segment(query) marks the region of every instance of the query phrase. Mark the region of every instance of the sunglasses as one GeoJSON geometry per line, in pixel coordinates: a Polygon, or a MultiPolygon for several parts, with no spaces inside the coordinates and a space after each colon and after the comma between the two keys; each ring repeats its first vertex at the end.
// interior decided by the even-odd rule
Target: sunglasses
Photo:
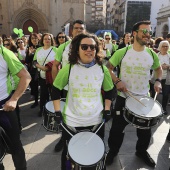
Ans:
{"type": "Polygon", "coordinates": [[[110,38],[105,38],[106,40],[110,40],[110,38]]]}
{"type": "Polygon", "coordinates": [[[86,44],[80,44],[82,50],[85,51],[89,48],[87,47],[90,47],[90,50],[93,51],[96,49],[96,45],[90,44],[92,45],[86,44]]]}
{"type": "Polygon", "coordinates": [[[66,37],[64,36],[58,36],[59,40],[60,38],[64,39],[66,37]]]}
{"type": "Polygon", "coordinates": [[[8,44],[2,44],[5,46],[10,46],[9,42],[8,44]]]}
{"type": "Polygon", "coordinates": [[[19,42],[16,43],[19,44],[23,43],[23,41],[19,41],[19,42]]]}
{"type": "Polygon", "coordinates": [[[143,29],[138,29],[140,30],[136,30],[136,32],[141,31],[144,33],[142,34],[147,34],[152,35],[153,34],[151,30],[143,29]]]}

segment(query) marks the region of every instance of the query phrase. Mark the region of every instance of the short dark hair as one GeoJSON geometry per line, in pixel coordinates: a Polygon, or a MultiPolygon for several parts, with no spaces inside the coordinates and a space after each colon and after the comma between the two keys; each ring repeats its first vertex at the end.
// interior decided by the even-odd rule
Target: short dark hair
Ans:
{"type": "Polygon", "coordinates": [[[139,26],[144,24],[145,25],[150,25],[151,23],[151,21],[147,20],[143,21],[140,21],[134,24],[132,30],[132,34],[134,30],[135,31],[139,29],[139,26]]]}
{"type": "Polygon", "coordinates": [[[169,32],[166,36],[166,38],[170,38],[170,34],[169,32]]]}
{"type": "Polygon", "coordinates": [[[74,21],[73,22],[73,27],[77,22],[77,24],[81,24],[85,25],[84,21],[80,20],[76,20],[74,21]]]}
{"type": "Polygon", "coordinates": [[[80,58],[78,53],[79,51],[79,47],[82,40],[82,39],[87,38],[91,38],[95,41],[96,45],[96,57],[95,55],[96,63],[98,63],[100,66],[102,63],[100,59],[101,59],[100,53],[99,55],[100,49],[100,42],[96,35],[87,33],[83,33],[81,34],[80,34],[74,37],[71,42],[69,54],[69,60],[70,64],[76,64],[78,63],[78,59],[80,58]]]}

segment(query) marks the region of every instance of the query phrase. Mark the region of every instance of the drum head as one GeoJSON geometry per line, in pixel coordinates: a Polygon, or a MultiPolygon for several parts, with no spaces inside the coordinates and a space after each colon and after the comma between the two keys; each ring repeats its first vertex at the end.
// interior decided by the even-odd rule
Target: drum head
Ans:
{"type": "Polygon", "coordinates": [[[91,132],[81,132],[72,137],[68,145],[68,151],[69,155],[73,161],[74,161],[78,164],[84,166],[88,166],[93,165],[97,163],[103,158],[105,150],[105,147],[103,142],[101,138],[97,135],[91,132]],[[88,143],[87,141],[92,137],[92,138],[88,143]]]}
{"type": "MultiPolygon", "coordinates": [[[[54,113],[55,112],[53,103],[54,102],[50,101],[46,103],[45,108],[46,110],[52,113],[54,113]]],[[[60,107],[62,113],[65,103],[65,102],[60,100],[60,107]]]]}
{"type": "Polygon", "coordinates": [[[132,98],[133,97],[128,97],[126,100],[126,108],[135,114],[141,116],[146,117],[150,118],[149,117],[153,118],[151,117],[156,117],[161,115],[162,113],[162,108],[160,104],[156,101],[153,100],[153,98],[145,96],[135,96],[140,102],[138,102],[138,101],[132,98]],[[145,106],[141,105],[143,104],[139,103],[142,102],[145,106]]]}

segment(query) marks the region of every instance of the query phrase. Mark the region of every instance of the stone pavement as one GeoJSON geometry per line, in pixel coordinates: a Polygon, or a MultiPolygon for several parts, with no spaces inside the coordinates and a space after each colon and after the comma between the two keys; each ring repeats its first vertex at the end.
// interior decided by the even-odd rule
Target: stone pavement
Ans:
{"type": "MultiPolygon", "coordinates": [[[[28,91],[23,96],[20,101],[21,113],[21,119],[23,127],[24,127],[21,135],[21,139],[26,153],[27,164],[28,166],[28,170],[60,170],[60,162],[61,152],[56,153],[54,150],[55,145],[60,138],[60,134],[53,133],[45,130],[42,124],[42,118],[37,116],[38,111],[38,107],[34,109],[30,109],[31,102],[27,102],[30,96],[28,91]]],[[[123,144],[117,157],[114,159],[114,163],[110,166],[107,167],[107,170],[153,170],[151,169],[160,170],[169,170],[170,162],[170,143],[166,142],[166,136],[168,132],[169,128],[170,119],[170,115],[164,116],[159,125],[153,128],[152,131],[153,133],[150,145],[148,151],[156,162],[157,163],[156,168],[151,168],[144,164],[139,158],[135,156],[135,147],[137,139],[135,126],[128,125],[125,130],[125,136],[123,144]]],[[[10,155],[6,155],[4,159],[5,170],[14,170],[13,162],[10,155]]],[[[109,130],[111,126],[111,121],[106,124],[106,131],[105,138],[106,150],[108,150],[107,141],[109,130]]],[[[158,100],[161,101],[161,95],[158,95],[158,100]]],[[[168,110],[170,114],[170,108],[168,105],[168,110]]]]}

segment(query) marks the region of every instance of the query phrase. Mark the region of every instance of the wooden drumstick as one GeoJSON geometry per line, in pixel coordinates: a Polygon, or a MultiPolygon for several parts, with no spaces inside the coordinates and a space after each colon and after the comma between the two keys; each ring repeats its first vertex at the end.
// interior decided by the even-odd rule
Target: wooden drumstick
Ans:
{"type": "Polygon", "coordinates": [[[134,96],[130,93],[128,92],[130,91],[125,92],[128,93],[130,97],[131,97],[137,101],[141,104],[146,107],[145,105],[134,96]]]}
{"type": "Polygon", "coordinates": [[[158,93],[156,92],[154,97],[154,101],[155,101],[158,93]]]}

